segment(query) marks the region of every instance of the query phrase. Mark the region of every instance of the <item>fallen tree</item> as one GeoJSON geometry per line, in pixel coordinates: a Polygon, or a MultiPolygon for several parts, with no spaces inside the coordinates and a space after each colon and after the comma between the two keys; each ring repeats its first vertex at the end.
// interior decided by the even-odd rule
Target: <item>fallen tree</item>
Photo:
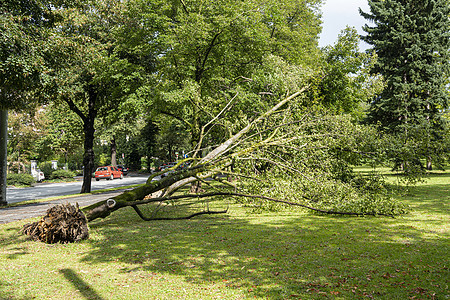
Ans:
{"type": "MultiPolygon", "coordinates": [[[[351,165],[360,163],[362,159],[379,159],[386,141],[379,138],[373,128],[353,124],[349,118],[342,116],[331,116],[305,111],[293,99],[301,96],[305,88],[280,101],[266,112],[261,114],[239,131],[217,146],[203,157],[193,157],[189,159],[191,165],[184,169],[177,169],[185,160],[173,167],[174,172],[159,180],[152,180],[164,172],[156,173],[149,177],[145,185],[81,209],[89,223],[98,218],[104,218],[121,208],[132,207],[144,221],[157,220],[188,219],[200,215],[226,213],[227,209],[214,210],[207,204],[214,199],[234,199],[258,209],[278,209],[280,205],[301,207],[319,213],[363,216],[368,215],[394,216],[405,212],[405,206],[392,200],[386,192],[386,186],[378,176],[359,176],[353,173],[351,165]],[[164,205],[182,206],[183,200],[186,205],[204,203],[203,208],[181,216],[162,216],[158,213],[164,205]],[[206,192],[194,193],[179,189],[201,182],[206,192]],[[139,206],[154,204],[151,216],[145,216],[139,206]],[[230,182],[226,177],[237,179],[230,182]]],[[[203,135],[194,153],[201,153],[203,135]]]]}
{"type": "MultiPolygon", "coordinates": [[[[404,212],[404,207],[396,204],[382,207],[391,201],[376,191],[369,191],[368,183],[375,180],[375,184],[380,184],[379,180],[371,178],[368,182],[359,177],[347,174],[349,161],[368,157],[379,158],[379,144],[359,126],[351,126],[349,120],[344,118],[340,125],[333,120],[340,117],[315,116],[304,112],[300,115],[299,110],[288,104],[301,95],[306,89],[302,89],[277,103],[269,110],[262,114],[224,142],[217,146],[203,158],[192,158],[190,167],[183,170],[176,170],[183,161],[172,168],[175,172],[160,180],[151,180],[162,173],[155,173],[150,177],[145,185],[117,196],[84,208],[83,211],[89,221],[107,216],[113,212],[124,207],[131,207],[145,220],[156,220],[162,217],[144,217],[138,206],[153,203],[172,203],[186,199],[201,199],[222,196],[237,197],[252,201],[256,200],[287,205],[300,206],[320,213],[354,215],[384,215],[391,216],[404,212]],[[338,211],[339,205],[327,209],[318,198],[327,198],[330,193],[337,194],[354,193],[353,185],[359,182],[366,186],[365,197],[380,198],[376,205],[362,210],[350,211],[347,207],[342,211],[338,211]],[[201,181],[211,192],[200,194],[184,193],[180,195],[174,195],[181,187],[201,181]],[[219,174],[232,176],[240,179],[234,183],[224,180],[219,174]],[[285,193],[276,193],[265,186],[273,187],[278,184],[285,193]],[[323,190],[330,190],[321,195],[317,193],[310,193],[319,186],[323,190]],[[221,183],[220,187],[205,181],[206,177],[221,183]],[[335,187],[327,188],[330,183],[334,186],[344,186],[340,192],[334,191],[335,187]],[[356,183],[348,183],[349,179],[342,176],[352,177],[356,183]],[[312,132],[317,130],[317,126],[322,127],[322,131],[312,132]],[[232,166],[237,173],[229,171],[232,166]],[[327,168],[334,169],[323,173],[327,168]],[[304,182],[315,183],[310,186],[304,182]],[[298,186],[292,187],[293,182],[298,186]],[[337,156],[330,160],[330,156],[337,156]]],[[[203,214],[223,213],[227,210],[216,211],[208,209],[180,218],[188,218],[203,214]]],[[[201,146],[201,141],[198,146],[197,153],[201,146]]],[[[373,132],[368,134],[377,135],[373,132]]]]}
{"type": "MultiPolygon", "coordinates": [[[[231,151],[237,147],[245,136],[252,132],[252,129],[260,123],[266,118],[269,117],[290,101],[303,93],[305,89],[302,89],[281,101],[246,126],[237,133],[223,143],[216,147],[204,157],[200,159],[193,158],[191,166],[185,170],[178,171],[158,181],[151,180],[165,172],[156,173],[149,177],[146,184],[131,191],[126,192],[120,195],[92,205],[82,209],[88,220],[91,221],[99,217],[103,218],[107,216],[112,212],[124,207],[131,206],[136,209],[137,205],[146,204],[138,202],[148,195],[158,195],[162,202],[167,199],[176,191],[182,187],[192,183],[224,172],[240,154],[248,152],[264,146],[264,143],[257,143],[252,145],[248,148],[237,151],[231,151]]],[[[201,148],[202,143],[200,141],[197,146],[197,150],[201,148]]],[[[171,168],[172,170],[176,170],[181,163],[171,168]]],[[[204,140],[202,135],[200,140],[204,140]]],[[[264,142],[269,143],[270,141],[264,142]]]]}

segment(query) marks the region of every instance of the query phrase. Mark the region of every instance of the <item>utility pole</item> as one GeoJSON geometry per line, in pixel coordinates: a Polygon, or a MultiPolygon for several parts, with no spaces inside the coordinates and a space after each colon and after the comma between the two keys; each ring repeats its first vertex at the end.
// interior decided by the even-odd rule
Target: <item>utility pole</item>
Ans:
{"type": "Polygon", "coordinates": [[[6,195],[7,181],[7,140],[8,118],[8,110],[0,110],[0,206],[7,205],[6,195]]]}

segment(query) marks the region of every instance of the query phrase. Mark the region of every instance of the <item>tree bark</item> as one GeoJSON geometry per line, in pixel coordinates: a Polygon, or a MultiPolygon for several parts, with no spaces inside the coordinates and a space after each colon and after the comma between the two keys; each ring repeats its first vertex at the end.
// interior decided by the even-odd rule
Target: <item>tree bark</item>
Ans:
{"type": "Polygon", "coordinates": [[[88,86],[88,112],[86,117],[81,119],[84,121],[83,126],[85,137],[84,144],[84,148],[83,167],[84,165],[83,184],[80,193],[89,193],[91,190],[92,173],[94,170],[94,149],[93,151],[95,127],[94,127],[95,119],[97,115],[97,111],[95,105],[97,98],[97,93],[94,86],[88,86]]]}
{"type": "Polygon", "coordinates": [[[80,193],[90,193],[91,189],[92,174],[94,166],[94,152],[93,148],[94,140],[94,131],[93,124],[87,124],[84,129],[85,133],[84,150],[83,164],[84,168],[83,177],[83,182],[82,187],[80,193]]]}
{"type": "Polygon", "coordinates": [[[8,110],[0,110],[0,206],[7,205],[6,195],[7,181],[7,138],[8,116],[8,110]]]}
{"type": "Polygon", "coordinates": [[[102,218],[106,217],[118,209],[128,206],[134,205],[133,201],[144,199],[146,196],[156,192],[162,191],[162,193],[167,192],[171,186],[180,183],[180,187],[190,182],[197,180],[196,175],[204,171],[209,167],[205,164],[194,168],[178,172],[170,176],[165,177],[158,181],[152,181],[151,179],[160,173],[156,173],[148,179],[145,185],[134,189],[112,198],[93,204],[82,209],[88,221],[91,221],[97,218],[102,218]]]}
{"type": "Polygon", "coordinates": [[[22,165],[20,157],[21,152],[20,154],[20,149],[18,149],[18,158],[17,156],[18,168],[17,166],[18,170],[18,174],[21,174],[21,167],[22,165]]]}
{"type": "Polygon", "coordinates": [[[112,166],[117,167],[117,147],[116,143],[115,136],[113,136],[111,142],[110,141],[111,153],[111,164],[112,166]]]}

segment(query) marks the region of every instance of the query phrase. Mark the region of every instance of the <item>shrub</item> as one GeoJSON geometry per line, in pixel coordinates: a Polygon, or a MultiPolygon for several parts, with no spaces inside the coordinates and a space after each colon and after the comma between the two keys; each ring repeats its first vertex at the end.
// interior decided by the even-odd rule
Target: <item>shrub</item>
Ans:
{"type": "Polygon", "coordinates": [[[18,174],[10,173],[12,174],[7,174],[7,185],[24,186],[31,186],[34,182],[35,184],[35,180],[32,175],[23,173],[19,174],[18,174]]]}
{"type": "Polygon", "coordinates": [[[60,169],[58,170],[54,170],[51,174],[50,179],[62,179],[73,178],[75,175],[75,173],[69,170],[60,169]]]}
{"type": "Polygon", "coordinates": [[[52,165],[51,161],[46,161],[48,162],[43,162],[39,164],[39,168],[44,174],[46,178],[52,178],[52,174],[54,170],[52,167],[52,165]]]}

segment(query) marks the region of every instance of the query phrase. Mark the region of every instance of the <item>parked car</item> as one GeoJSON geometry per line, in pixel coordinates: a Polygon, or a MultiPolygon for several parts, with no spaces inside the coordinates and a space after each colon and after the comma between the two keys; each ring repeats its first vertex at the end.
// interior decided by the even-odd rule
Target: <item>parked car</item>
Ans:
{"type": "Polygon", "coordinates": [[[125,177],[128,173],[129,169],[123,165],[117,165],[117,169],[121,171],[122,171],[122,172],[125,177]]]}
{"type": "Polygon", "coordinates": [[[96,181],[99,181],[100,179],[113,180],[114,178],[118,178],[123,179],[123,173],[115,167],[111,166],[103,166],[97,168],[94,174],[96,181]]]}

